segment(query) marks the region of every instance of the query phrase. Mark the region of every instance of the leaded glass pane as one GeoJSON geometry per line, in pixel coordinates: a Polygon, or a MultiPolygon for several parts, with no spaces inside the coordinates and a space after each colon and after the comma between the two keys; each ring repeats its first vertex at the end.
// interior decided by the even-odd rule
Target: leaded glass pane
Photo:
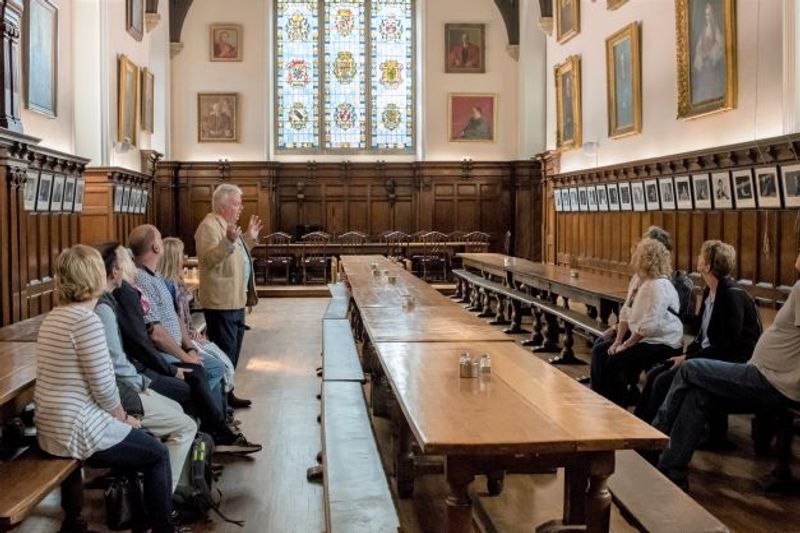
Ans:
{"type": "Polygon", "coordinates": [[[372,0],[370,32],[371,38],[371,86],[372,94],[371,109],[372,128],[371,148],[379,150],[407,150],[413,148],[414,69],[413,62],[413,13],[411,0],[372,0]]]}
{"type": "Polygon", "coordinates": [[[366,53],[365,2],[361,0],[326,0],[324,8],[325,18],[324,47],[324,144],[326,148],[337,149],[366,149],[366,53]]]}
{"type": "Polygon", "coordinates": [[[319,149],[319,101],[320,87],[319,64],[319,33],[318,0],[277,0],[276,32],[277,120],[278,127],[277,142],[277,149],[319,149]]]}

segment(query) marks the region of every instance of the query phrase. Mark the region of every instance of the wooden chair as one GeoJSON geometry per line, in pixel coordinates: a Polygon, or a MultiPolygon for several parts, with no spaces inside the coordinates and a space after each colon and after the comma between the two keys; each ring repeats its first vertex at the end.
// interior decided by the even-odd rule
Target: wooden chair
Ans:
{"type": "Polygon", "coordinates": [[[367,240],[367,235],[358,231],[350,231],[343,234],[338,238],[342,246],[341,253],[344,255],[356,255],[360,254],[367,240]]]}
{"type": "Polygon", "coordinates": [[[291,243],[291,236],[283,232],[275,232],[264,237],[265,248],[264,269],[264,283],[269,284],[273,279],[271,274],[275,267],[284,269],[284,277],[277,279],[282,279],[285,284],[289,284],[291,277],[291,270],[293,262],[293,255],[286,250],[272,248],[277,245],[287,245],[291,243]]]}
{"type": "Polygon", "coordinates": [[[431,231],[422,236],[422,254],[413,257],[412,261],[418,274],[426,281],[446,281],[448,273],[449,253],[447,246],[448,236],[441,232],[435,231],[431,231]],[[433,274],[439,267],[441,270],[441,277],[436,278],[433,274]]]}
{"type": "Polygon", "coordinates": [[[302,237],[303,244],[302,253],[302,283],[307,284],[310,282],[327,283],[328,279],[330,256],[328,252],[328,246],[332,236],[326,232],[318,231],[307,234],[302,237]],[[321,276],[317,278],[312,277],[315,271],[321,272],[321,276]]]}
{"type": "Polygon", "coordinates": [[[487,252],[490,239],[490,235],[487,233],[479,231],[472,231],[464,236],[463,240],[465,241],[465,252],[471,253],[487,252]]]}
{"type": "Polygon", "coordinates": [[[400,262],[404,259],[404,251],[411,240],[411,236],[408,234],[401,231],[394,231],[387,234],[382,238],[386,246],[384,254],[388,259],[400,262]]]}
{"type": "Polygon", "coordinates": [[[422,242],[424,236],[431,232],[431,230],[419,230],[411,234],[411,242],[418,243],[422,242]]]}
{"type": "Polygon", "coordinates": [[[464,241],[465,236],[466,232],[458,230],[454,231],[453,231],[448,234],[448,240],[451,242],[457,242],[464,241]]]}

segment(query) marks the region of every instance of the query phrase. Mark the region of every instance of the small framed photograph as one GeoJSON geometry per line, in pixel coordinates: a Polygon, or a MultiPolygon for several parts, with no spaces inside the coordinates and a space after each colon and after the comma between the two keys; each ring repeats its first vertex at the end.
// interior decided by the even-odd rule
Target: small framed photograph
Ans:
{"type": "Polygon", "coordinates": [[[122,202],[124,190],[124,186],[120,184],[116,184],[114,188],[114,199],[113,212],[121,212],[122,206],[122,202]]]}
{"type": "Polygon", "coordinates": [[[561,206],[562,212],[571,212],[571,206],[569,192],[568,188],[559,189],[562,198],[561,202],[561,206]]]}
{"type": "Polygon", "coordinates": [[[660,210],[658,181],[654,179],[644,181],[645,193],[645,199],[646,209],[649,211],[656,211],[660,210]]]}
{"type": "Polygon", "coordinates": [[[121,199],[121,206],[120,210],[124,213],[129,213],[129,204],[131,192],[131,186],[127,185],[123,185],[123,191],[121,199]]]}
{"type": "Polygon", "coordinates": [[[64,197],[62,205],[62,211],[69,212],[73,212],[75,194],[76,180],[77,179],[73,176],[66,178],[64,188],[64,197]]]}
{"type": "Polygon", "coordinates": [[[643,182],[632,182],[631,185],[631,194],[632,200],[633,210],[641,212],[646,211],[646,206],[645,197],[644,186],[643,182]]]}
{"type": "Polygon", "coordinates": [[[700,174],[692,175],[692,183],[694,194],[694,205],[695,209],[711,209],[711,191],[709,174],[700,174]]]}
{"type": "Polygon", "coordinates": [[[786,208],[793,207],[800,207],[800,164],[782,166],[781,171],[783,185],[784,201],[784,205],[786,208]]]}
{"type": "Polygon", "coordinates": [[[586,187],[587,191],[588,203],[589,210],[594,212],[598,210],[598,204],[595,186],[591,185],[586,187]]]}
{"type": "Polygon", "coordinates": [[[146,214],[148,206],[149,190],[145,189],[143,192],[142,205],[142,214],[146,214]]]}
{"type": "Polygon", "coordinates": [[[145,189],[140,189],[140,192],[137,205],[137,213],[142,215],[145,211],[144,204],[144,199],[145,189]]]}
{"type": "Polygon", "coordinates": [[[736,170],[732,173],[733,181],[733,190],[737,209],[746,208],[756,208],[755,192],[752,169],[736,170]]]}
{"type": "Polygon", "coordinates": [[[574,187],[569,189],[570,204],[572,212],[576,212],[580,211],[578,189],[574,187]]]}
{"type": "Polygon", "coordinates": [[[588,196],[586,187],[578,187],[578,191],[579,205],[580,211],[589,211],[588,196]]]}
{"type": "Polygon", "coordinates": [[[554,199],[555,211],[557,212],[561,212],[562,210],[562,201],[561,192],[558,188],[554,192],[554,199]]]}
{"type": "Polygon", "coordinates": [[[596,185],[597,202],[599,211],[609,211],[607,190],[605,185],[596,185]]]}
{"type": "Polygon", "coordinates": [[[62,210],[64,194],[65,176],[61,175],[56,175],[53,179],[51,202],[49,211],[54,212],[58,212],[62,210]]]}
{"type": "Polygon", "coordinates": [[[619,184],[619,195],[620,207],[622,211],[632,211],[632,205],[631,190],[630,183],[625,182],[619,184]]]}
{"type": "Polygon", "coordinates": [[[713,196],[714,209],[733,209],[733,196],[731,188],[730,175],[729,171],[711,173],[712,196],[713,196]]]}
{"type": "Polygon", "coordinates": [[[674,184],[673,180],[670,176],[666,178],[662,178],[658,179],[660,192],[661,206],[662,210],[673,210],[676,208],[674,184]]]}
{"type": "Polygon", "coordinates": [[[36,209],[37,191],[39,180],[39,171],[31,169],[27,171],[24,195],[24,207],[25,211],[33,211],[36,209]]]}
{"type": "Polygon", "coordinates": [[[678,176],[674,178],[676,199],[676,205],[678,209],[693,209],[691,188],[689,176],[678,176]]]}
{"type": "Polygon", "coordinates": [[[130,212],[136,214],[140,213],[140,207],[142,191],[139,187],[133,190],[131,202],[131,207],[130,212]]]}
{"type": "Polygon", "coordinates": [[[607,184],[608,207],[610,211],[620,211],[619,189],[617,184],[607,184]]]}
{"type": "Polygon", "coordinates": [[[85,178],[77,178],[75,192],[75,199],[74,204],[73,211],[79,213],[83,211],[85,188],[85,178]]]}
{"type": "Polygon", "coordinates": [[[53,174],[46,173],[42,173],[40,177],[36,205],[36,211],[42,212],[49,211],[53,180],[53,174]]]}
{"type": "Polygon", "coordinates": [[[759,208],[781,208],[781,202],[777,171],[777,167],[772,167],[755,168],[758,204],[759,208]]]}

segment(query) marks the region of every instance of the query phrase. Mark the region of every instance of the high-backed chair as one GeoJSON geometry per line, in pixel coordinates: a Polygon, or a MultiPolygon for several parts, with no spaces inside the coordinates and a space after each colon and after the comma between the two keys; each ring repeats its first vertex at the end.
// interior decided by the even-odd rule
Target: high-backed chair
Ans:
{"type": "Polygon", "coordinates": [[[448,240],[451,242],[459,242],[464,241],[464,238],[466,234],[466,232],[458,230],[451,232],[448,235],[448,240]]]}
{"type": "Polygon", "coordinates": [[[487,252],[490,239],[490,235],[487,233],[479,231],[472,231],[464,236],[463,240],[465,241],[465,252],[471,253],[487,252]]]}
{"type": "Polygon", "coordinates": [[[383,236],[382,240],[386,247],[384,252],[387,258],[396,261],[402,261],[404,258],[404,253],[411,239],[410,235],[401,231],[393,231],[383,236]]]}
{"type": "Polygon", "coordinates": [[[331,235],[325,232],[317,231],[302,236],[302,281],[304,285],[313,282],[325,284],[328,280],[330,256],[328,251],[328,247],[331,239],[331,235]],[[313,275],[318,272],[319,278],[313,275]]]}
{"type": "Polygon", "coordinates": [[[449,251],[447,246],[448,236],[442,232],[434,231],[430,231],[421,237],[422,247],[422,253],[413,257],[413,262],[416,270],[422,278],[427,281],[447,281],[449,257],[449,251]],[[440,272],[441,276],[434,275],[440,272]]]}
{"type": "Polygon", "coordinates": [[[341,235],[338,240],[342,246],[341,253],[343,255],[355,255],[362,254],[364,245],[367,240],[367,235],[358,231],[350,231],[341,235]]]}
{"type": "MultiPolygon", "coordinates": [[[[274,279],[278,279],[288,285],[291,278],[291,271],[294,260],[293,256],[289,250],[278,246],[284,246],[291,243],[291,236],[283,232],[276,232],[268,235],[264,238],[265,250],[263,274],[264,283],[268,284],[274,279]],[[281,278],[273,278],[273,272],[276,270],[283,270],[284,276],[281,278]]],[[[257,265],[259,260],[255,260],[257,265]]]]}

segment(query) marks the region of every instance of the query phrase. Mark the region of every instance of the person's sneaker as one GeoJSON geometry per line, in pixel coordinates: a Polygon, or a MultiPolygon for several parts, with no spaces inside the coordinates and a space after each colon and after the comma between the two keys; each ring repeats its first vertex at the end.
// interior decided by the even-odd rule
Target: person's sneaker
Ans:
{"type": "Polygon", "coordinates": [[[248,442],[243,434],[239,433],[234,435],[232,439],[223,439],[215,443],[215,453],[226,454],[249,454],[261,451],[262,445],[248,442]]]}
{"type": "Polygon", "coordinates": [[[251,400],[237,397],[232,390],[228,395],[227,402],[230,407],[237,408],[246,408],[251,406],[252,402],[251,400]]]}

